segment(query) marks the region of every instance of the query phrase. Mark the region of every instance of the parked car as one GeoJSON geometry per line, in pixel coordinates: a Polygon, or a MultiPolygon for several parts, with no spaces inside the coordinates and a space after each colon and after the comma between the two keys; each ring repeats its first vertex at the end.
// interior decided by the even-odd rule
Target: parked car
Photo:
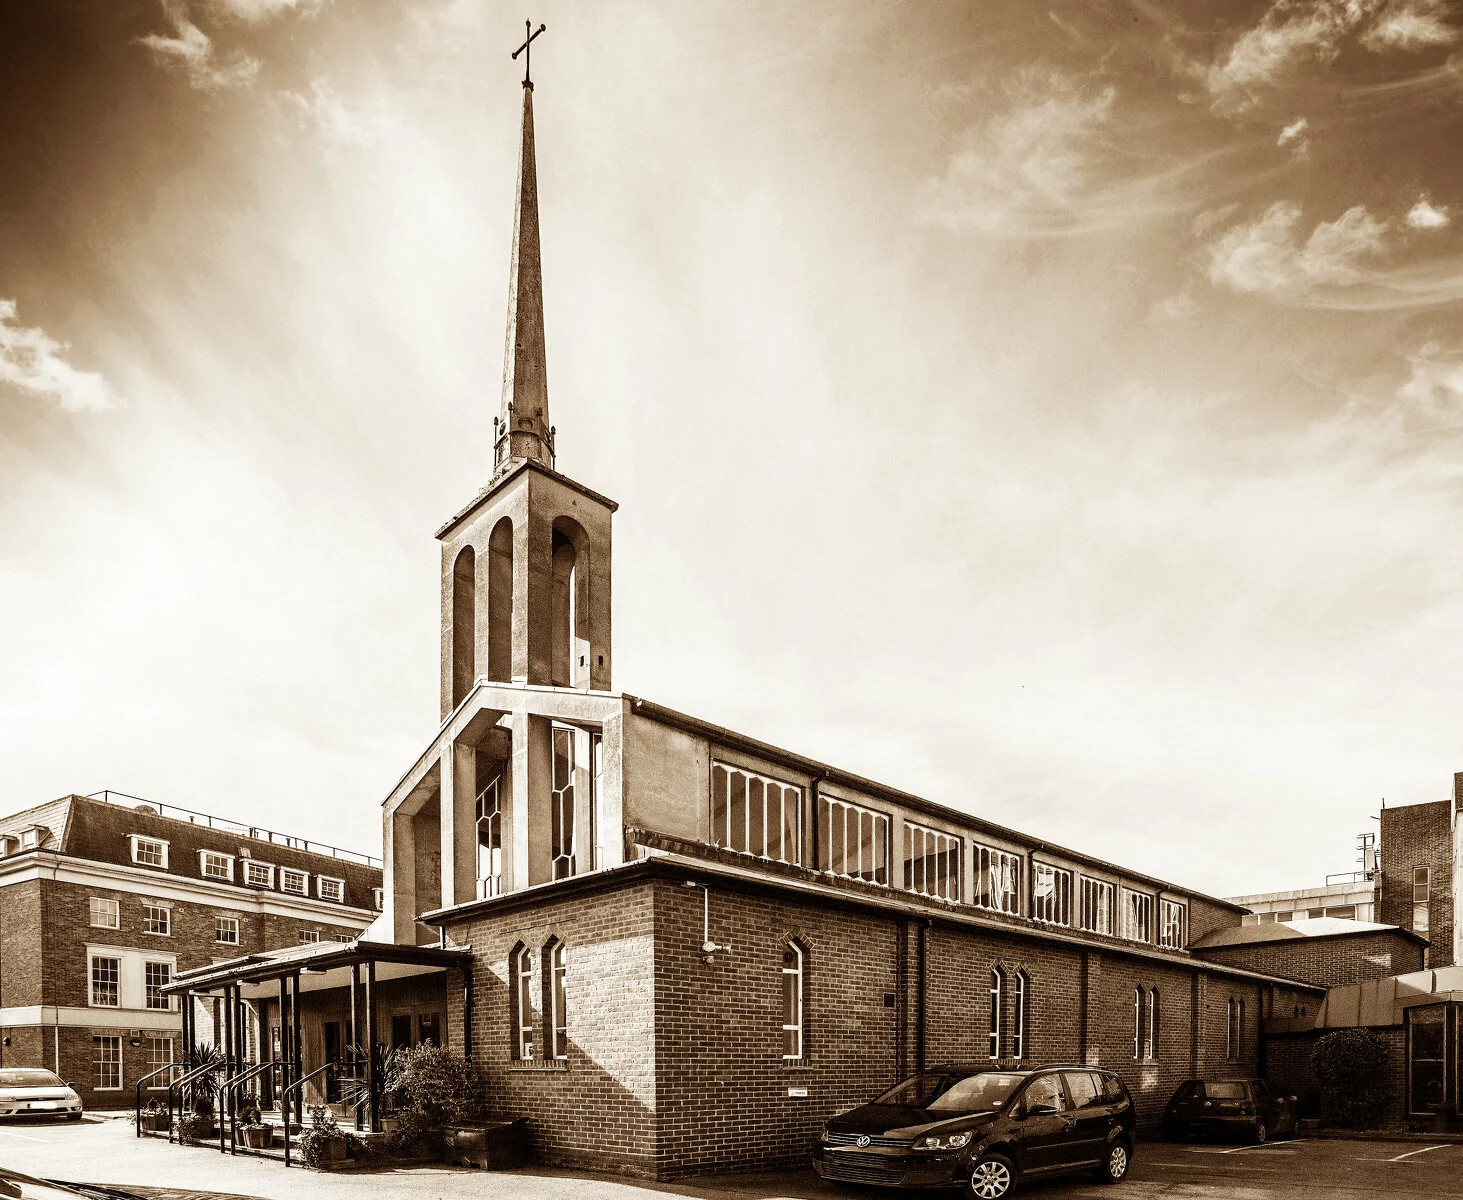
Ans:
{"type": "Polygon", "coordinates": [[[1170,1141],[1196,1135],[1244,1138],[1261,1143],[1273,1136],[1294,1134],[1298,1127],[1297,1097],[1277,1092],[1264,1079],[1210,1080],[1190,1079],[1181,1084],[1167,1105],[1162,1122],[1163,1135],[1170,1141]]]}
{"type": "Polygon", "coordinates": [[[832,1181],[918,1189],[962,1186],[976,1200],[999,1200],[1025,1180],[1085,1172],[1108,1184],[1120,1182],[1127,1174],[1133,1155],[1135,1119],[1132,1100],[1123,1084],[1113,1073],[1080,1065],[1057,1064],[1022,1070],[998,1070],[988,1066],[936,1068],[916,1074],[863,1106],[830,1119],[814,1144],[813,1164],[820,1177],[832,1181]]]}
{"type": "Polygon", "coordinates": [[[80,1096],[60,1078],[49,1070],[37,1068],[0,1068],[0,1116],[63,1116],[72,1120],[79,1120],[84,1112],[80,1096]]]}

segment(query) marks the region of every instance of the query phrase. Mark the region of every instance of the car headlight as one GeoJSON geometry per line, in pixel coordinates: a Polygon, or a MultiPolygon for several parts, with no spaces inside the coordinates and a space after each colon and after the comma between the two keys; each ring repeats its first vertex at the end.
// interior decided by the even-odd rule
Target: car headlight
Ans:
{"type": "Polygon", "coordinates": [[[831,1136],[826,1125],[825,1125],[820,1132],[819,1139],[823,1144],[828,1144],[831,1140],[831,1136]]]}
{"type": "Polygon", "coordinates": [[[918,1150],[937,1150],[958,1149],[964,1147],[971,1141],[973,1134],[969,1132],[959,1132],[942,1136],[927,1136],[919,1140],[914,1148],[918,1150]]]}

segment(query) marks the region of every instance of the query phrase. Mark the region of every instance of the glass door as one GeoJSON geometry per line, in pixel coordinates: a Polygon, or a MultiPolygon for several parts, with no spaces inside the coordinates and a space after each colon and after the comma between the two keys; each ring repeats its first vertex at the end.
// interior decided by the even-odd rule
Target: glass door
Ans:
{"type": "Polygon", "coordinates": [[[1414,1115],[1428,1115],[1442,1110],[1445,1106],[1447,1006],[1440,1004],[1408,1008],[1409,1112],[1414,1115]]]}

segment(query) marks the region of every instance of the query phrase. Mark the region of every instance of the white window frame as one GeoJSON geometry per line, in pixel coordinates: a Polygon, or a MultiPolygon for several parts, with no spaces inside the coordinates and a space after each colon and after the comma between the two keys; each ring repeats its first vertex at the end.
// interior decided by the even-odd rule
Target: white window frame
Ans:
{"type": "Polygon", "coordinates": [[[285,893],[308,896],[310,873],[285,867],[280,867],[280,890],[285,893]]]}
{"type": "Polygon", "coordinates": [[[1030,980],[1025,970],[1018,970],[1014,976],[1013,1013],[1013,1024],[1011,1040],[1011,1058],[1022,1061],[1026,1056],[1029,1008],[1030,980]]]}
{"type": "Polygon", "coordinates": [[[1133,1042],[1133,1061],[1142,1061],[1145,1048],[1144,1031],[1144,993],[1142,987],[1134,987],[1133,992],[1133,1042]]]}
{"type": "Polygon", "coordinates": [[[334,940],[339,943],[348,944],[356,940],[354,935],[347,933],[334,935],[334,940]]]}
{"type": "Polygon", "coordinates": [[[1184,902],[1160,898],[1159,907],[1159,943],[1163,948],[1184,949],[1187,943],[1187,906],[1184,902]]]}
{"type": "Polygon", "coordinates": [[[973,843],[974,876],[972,902],[974,906],[986,910],[1019,916],[1021,907],[1021,889],[1023,856],[1017,853],[978,843],[973,843]],[[988,878],[994,880],[999,878],[1004,887],[998,893],[993,883],[988,900],[983,898],[982,880],[988,878]]]}
{"type": "Polygon", "coordinates": [[[241,942],[241,922],[239,917],[215,914],[215,925],[214,940],[215,944],[238,946],[241,942]],[[227,939],[220,936],[220,932],[225,928],[224,922],[232,925],[233,939],[227,939]]]}
{"type": "Polygon", "coordinates": [[[913,893],[957,903],[961,900],[961,871],[963,863],[963,840],[957,835],[906,820],[903,824],[905,849],[905,889],[913,893]],[[942,857],[947,866],[943,889],[939,878],[938,863],[942,857]],[[932,859],[936,865],[931,869],[932,859]]]}
{"type": "Polygon", "coordinates": [[[372,888],[374,910],[380,912],[384,910],[384,888],[372,888]]]}
{"type": "Polygon", "coordinates": [[[133,834],[129,836],[131,862],[136,865],[163,870],[167,870],[169,865],[169,849],[170,843],[166,840],[146,835],[133,834]],[[158,847],[161,861],[156,863],[145,861],[140,855],[142,843],[158,847]]]}
{"type": "Polygon", "coordinates": [[[1153,927],[1154,907],[1152,894],[1125,887],[1121,889],[1122,937],[1126,940],[1148,944],[1153,942],[1153,927]],[[1147,930],[1140,929],[1139,925],[1146,921],[1147,930]],[[1130,905],[1129,900],[1137,900],[1137,905],[1130,905]]]}
{"type": "Polygon", "coordinates": [[[94,1091],[103,1092],[121,1092],[125,1086],[123,1040],[122,1035],[100,1034],[93,1034],[92,1085],[94,1091]],[[116,1086],[100,1084],[101,1074],[99,1068],[104,1065],[116,1065],[116,1086]],[[98,1057],[100,1050],[99,1043],[111,1043],[115,1048],[116,1054],[115,1063],[98,1057]]]}
{"type": "MultiPolygon", "coordinates": [[[[151,1073],[175,1062],[175,1040],[173,1036],[150,1033],[146,1035],[147,1046],[146,1053],[147,1072],[151,1073]],[[158,1059],[157,1048],[160,1043],[167,1043],[167,1059],[158,1059]]],[[[147,1086],[148,1091],[167,1091],[171,1081],[171,1074],[160,1074],[155,1077],[155,1081],[147,1086]]]]}
{"type": "Polygon", "coordinates": [[[787,941],[784,946],[784,961],[781,968],[785,996],[790,995],[792,1002],[792,1012],[783,1011],[784,1021],[781,1028],[784,1036],[792,1033],[796,1052],[791,1054],[784,1051],[781,1058],[786,1062],[800,1062],[804,1060],[805,1048],[804,1026],[805,1022],[805,1008],[804,995],[806,960],[805,953],[801,945],[795,941],[787,941]],[[790,950],[795,961],[790,967],[786,960],[790,950]],[[787,992],[789,978],[791,982],[791,991],[787,992]]]}
{"type": "Polygon", "coordinates": [[[531,1062],[534,1058],[534,1028],[532,1002],[533,951],[525,946],[520,946],[511,960],[512,985],[514,989],[513,1003],[516,1028],[515,1032],[514,1061],[531,1062]]]}
{"type": "Polygon", "coordinates": [[[1427,865],[1415,865],[1412,869],[1413,903],[1417,904],[1430,902],[1431,880],[1431,868],[1427,865]]]}
{"type": "Polygon", "coordinates": [[[91,896],[89,900],[89,927],[116,930],[120,929],[120,900],[103,897],[91,896]],[[111,918],[110,922],[98,920],[98,905],[111,907],[102,909],[104,913],[109,913],[111,918]]]}
{"type": "Polygon", "coordinates": [[[1078,926],[1082,931],[1113,937],[1117,903],[1117,889],[1112,882],[1091,876],[1080,875],[1078,889],[1078,926]],[[1093,922],[1088,924],[1089,914],[1093,914],[1093,922]]]}
{"type": "Polygon", "coordinates": [[[989,988],[989,1001],[990,1005],[989,1020],[988,1058],[992,1061],[999,1060],[1004,1031],[1004,1007],[1005,975],[1000,967],[992,967],[989,988]]]}
{"type": "Polygon", "coordinates": [[[233,882],[235,877],[234,861],[235,856],[213,850],[199,849],[200,877],[215,881],[233,882]],[[221,875],[210,872],[208,868],[211,859],[221,860],[226,866],[225,874],[221,875]]]}
{"type": "Polygon", "coordinates": [[[120,953],[88,950],[87,961],[88,1007],[111,1009],[118,1009],[122,1007],[122,991],[123,957],[120,953]],[[112,1004],[98,1003],[97,998],[97,989],[95,971],[95,964],[102,959],[114,963],[116,967],[115,990],[116,1002],[112,1004]]]}
{"type": "Polygon", "coordinates": [[[567,1012],[568,1005],[567,988],[567,947],[563,941],[556,941],[543,959],[549,970],[549,1046],[552,1059],[563,1061],[568,1061],[567,1012]],[[562,1012],[560,1001],[561,993],[563,997],[562,1012]]]}
{"type": "Polygon", "coordinates": [[[751,857],[794,864],[801,863],[801,836],[802,790],[799,786],[714,757],[710,772],[709,827],[713,844],[751,857]],[[751,819],[753,804],[750,798],[753,782],[761,785],[762,831],[760,845],[752,845],[751,819]],[[743,820],[741,829],[732,829],[732,795],[733,779],[742,776],[743,820]],[[717,828],[717,788],[724,788],[724,812],[721,828],[717,828]],[[775,843],[770,835],[773,827],[769,814],[773,808],[772,789],[776,789],[777,818],[775,843]],[[790,808],[792,815],[791,846],[787,846],[787,814],[790,808]]]}
{"type": "Polygon", "coordinates": [[[1073,871],[1049,862],[1037,860],[1031,863],[1031,919],[1044,924],[1067,927],[1071,925],[1071,911],[1073,871]],[[1052,890],[1048,896],[1038,896],[1038,890],[1042,877],[1050,877],[1052,890]]]}
{"type": "Polygon", "coordinates": [[[143,968],[144,1008],[149,1011],[160,1012],[174,1012],[174,1005],[172,996],[162,996],[164,1003],[160,1008],[153,1004],[148,993],[147,974],[149,966],[161,966],[166,968],[168,973],[168,986],[172,983],[176,973],[175,965],[171,960],[149,959],[144,957],[143,968]]]}
{"type": "Polygon", "coordinates": [[[1158,1057],[1159,1043],[1159,1023],[1161,1019],[1161,1007],[1159,993],[1157,987],[1152,987],[1147,990],[1146,1005],[1146,1061],[1156,1061],[1158,1057]]]}
{"type": "Polygon", "coordinates": [[[317,875],[316,880],[317,898],[325,901],[337,903],[344,903],[345,895],[345,881],[340,878],[317,875]],[[326,884],[333,884],[335,895],[326,895],[326,884]]]}
{"type": "Polygon", "coordinates": [[[275,877],[275,865],[252,858],[248,858],[244,860],[242,883],[246,886],[273,890],[275,877]],[[265,874],[263,882],[250,877],[257,870],[262,870],[265,874]]]}
{"type": "Polygon", "coordinates": [[[317,929],[301,929],[299,932],[299,940],[300,944],[314,944],[321,942],[321,930],[317,929]]]}
{"type": "Polygon", "coordinates": [[[172,937],[171,927],[172,905],[167,902],[145,899],[141,901],[142,913],[143,933],[149,936],[172,937]],[[159,912],[165,915],[160,923],[153,914],[159,912]],[[162,928],[158,929],[150,926],[161,923],[162,928]]]}

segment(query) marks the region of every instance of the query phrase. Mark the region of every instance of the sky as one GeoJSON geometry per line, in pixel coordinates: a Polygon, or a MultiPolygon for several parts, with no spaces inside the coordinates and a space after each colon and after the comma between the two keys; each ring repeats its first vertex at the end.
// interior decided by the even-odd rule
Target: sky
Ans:
{"type": "Polygon", "coordinates": [[[2,0],[0,11],[0,627],[0,807],[107,788],[378,853],[381,801],[437,729],[440,525],[488,480],[500,381],[519,117],[523,18],[548,25],[533,52],[550,403],[560,470],[615,500],[615,686],[995,821],[1218,895],[1304,886],[1351,867],[1378,806],[1446,799],[1463,750],[1463,15],[1440,0],[925,2],[503,4],[465,0],[2,0]]]}

